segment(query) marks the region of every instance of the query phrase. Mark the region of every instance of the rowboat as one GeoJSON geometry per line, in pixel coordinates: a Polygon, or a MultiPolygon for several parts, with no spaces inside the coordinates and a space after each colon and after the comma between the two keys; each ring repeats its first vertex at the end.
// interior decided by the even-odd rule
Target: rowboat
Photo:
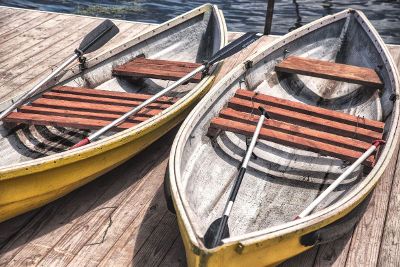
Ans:
{"type": "Polygon", "coordinates": [[[354,10],[346,10],[337,14],[326,16],[291,32],[267,46],[234,69],[211,89],[184,121],[174,141],[170,156],[167,184],[170,190],[189,266],[264,266],[275,265],[314,246],[340,237],[354,226],[367,202],[369,194],[387,169],[398,149],[399,135],[399,104],[396,100],[399,93],[399,81],[396,67],[383,41],[362,12],[354,10]],[[234,191],[239,166],[248,162],[243,158],[252,136],[258,138],[239,189],[234,191]],[[229,220],[220,240],[210,247],[209,241],[215,234],[215,223],[220,224],[227,215],[229,220]],[[262,122],[258,108],[265,108],[267,118],[262,122]],[[236,200],[230,199],[236,193],[236,200]]]}
{"type": "Polygon", "coordinates": [[[5,117],[0,130],[2,134],[0,141],[2,156],[0,163],[0,222],[48,203],[91,181],[101,175],[126,161],[151,144],[183,120],[188,113],[212,85],[222,63],[217,63],[208,69],[208,73],[196,75],[189,81],[145,107],[136,115],[129,118],[99,140],[83,147],[69,150],[70,147],[95,130],[108,124],[132,108],[138,105],[170,84],[179,79],[227,44],[227,30],[222,12],[215,6],[206,4],[162,24],[120,46],[78,64],[58,75],[55,82],[50,81],[40,95],[35,95],[23,106],[5,117]]]}

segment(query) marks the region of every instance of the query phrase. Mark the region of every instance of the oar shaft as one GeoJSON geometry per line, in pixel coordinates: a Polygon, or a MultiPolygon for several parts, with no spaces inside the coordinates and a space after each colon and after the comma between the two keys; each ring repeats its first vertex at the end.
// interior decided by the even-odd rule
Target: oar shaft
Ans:
{"type": "Polygon", "coordinates": [[[44,79],[34,86],[34,87],[21,97],[9,107],[0,114],[0,120],[1,120],[11,113],[15,108],[17,108],[24,103],[27,99],[31,97],[41,89],[41,87],[51,80],[70,64],[79,57],[77,56],[79,55],[75,54],[69,58],[62,64],[58,67],[49,75],[44,79]]]}
{"type": "Polygon", "coordinates": [[[367,151],[363,153],[361,157],[356,160],[352,165],[348,167],[346,171],[342,174],[324,191],[305,209],[296,217],[296,219],[303,218],[311,213],[316,207],[319,204],[345,179],[360,165],[379,147],[380,143],[375,142],[367,151]]]}
{"type": "Polygon", "coordinates": [[[197,68],[174,83],[156,94],[131,110],[112,122],[91,135],[87,137],[90,142],[95,140],[112,128],[123,122],[129,117],[135,114],[141,110],[143,108],[157,100],[160,97],[171,91],[180,85],[184,83],[189,80],[197,74],[205,69],[205,65],[202,65],[197,68]]]}
{"type": "Polygon", "coordinates": [[[235,181],[235,183],[230,193],[229,198],[224,210],[224,213],[215,238],[213,241],[212,247],[216,247],[220,242],[229,217],[235,200],[237,195],[244,176],[246,172],[248,163],[252,154],[262,127],[265,119],[265,112],[263,111],[258,122],[252,138],[249,146],[246,152],[245,158],[244,158],[240,168],[239,173],[235,181]]]}

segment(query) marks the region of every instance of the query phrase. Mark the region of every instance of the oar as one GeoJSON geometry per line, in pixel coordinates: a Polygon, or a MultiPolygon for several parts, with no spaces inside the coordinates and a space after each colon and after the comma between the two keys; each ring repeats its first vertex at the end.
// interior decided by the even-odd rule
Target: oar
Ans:
{"type": "Polygon", "coordinates": [[[211,66],[217,62],[221,61],[226,58],[238,52],[249,45],[260,37],[262,36],[262,34],[256,33],[247,33],[242,36],[229,44],[220,50],[216,53],[207,61],[206,61],[200,66],[191,72],[164,89],[134,108],[113,121],[96,132],[90,135],[79,142],[69,149],[72,149],[86,145],[97,139],[105,133],[114,127],[123,122],[128,118],[133,115],[139,112],[141,109],[157,100],[160,97],[164,95],[170,91],[194,77],[197,73],[205,71],[211,66]]]}
{"type": "Polygon", "coordinates": [[[327,197],[336,187],[354,171],[356,167],[357,167],[371,155],[380,145],[386,143],[382,140],[376,140],[368,150],[362,154],[362,156],[356,160],[353,164],[349,166],[347,170],[342,174],[326,189],[308,206],[294,219],[299,219],[303,218],[311,213],[319,203],[327,197]]]}
{"type": "Polygon", "coordinates": [[[89,33],[85,36],[77,49],[75,49],[74,54],[56,69],[48,76],[37,84],[30,90],[25,94],[18,99],[8,108],[0,114],[0,120],[1,120],[11,113],[15,108],[17,108],[24,103],[27,99],[31,97],[40,90],[42,86],[52,79],[57,75],[70,64],[77,59],[83,56],[84,54],[92,52],[100,48],[117,34],[119,30],[115,24],[109,20],[105,20],[89,33]]]}
{"type": "Polygon", "coordinates": [[[242,162],[239,172],[229,196],[228,201],[225,207],[224,211],[223,216],[212,223],[209,228],[204,238],[204,242],[207,247],[213,248],[219,245],[221,241],[223,236],[227,237],[229,231],[226,231],[227,222],[237,195],[244,176],[246,172],[246,169],[259,135],[259,133],[263,125],[265,118],[269,118],[269,117],[265,110],[261,107],[259,107],[261,114],[254,133],[249,146],[246,152],[246,154],[242,162]],[[215,235],[213,235],[215,227],[218,227],[215,235]]]}

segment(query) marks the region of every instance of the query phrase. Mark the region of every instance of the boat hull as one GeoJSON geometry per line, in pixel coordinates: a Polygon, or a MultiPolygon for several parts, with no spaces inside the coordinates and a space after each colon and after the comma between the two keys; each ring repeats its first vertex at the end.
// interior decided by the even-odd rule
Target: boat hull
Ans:
{"type": "MultiPolygon", "coordinates": [[[[133,157],[158,139],[182,121],[196,104],[210,89],[220,68],[222,63],[217,63],[209,75],[204,77],[193,89],[173,105],[156,116],[143,123],[104,139],[76,149],[18,164],[17,165],[0,169],[0,222],[36,208],[40,207],[63,196],[89,182],[133,157]]],[[[205,5],[161,25],[153,30],[135,38],[133,42],[141,41],[167,30],[203,12],[213,12],[217,23],[216,38],[213,49],[221,49],[227,42],[227,31],[222,12],[212,5],[205,5]]],[[[113,52],[121,50],[122,55],[126,55],[124,51],[126,44],[121,47],[115,48],[113,52]]],[[[101,57],[100,55],[92,64],[97,64],[101,57]]],[[[65,79],[74,79],[67,76],[65,79]]]]}
{"type": "MultiPolygon", "coordinates": [[[[192,205],[187,200],[196,193],[192,191],[188,195],[185,190],[190,180],[183,180],[183,176],[199,180],[205,175],[201,172],[189,175],[195,165],[198,169],[201,164],[187,166],[185,162],[190,158],[189,153],[195,154],[195,161],[210,150],[210,157],[216,155],[222,157],[222,152],[216,153],[216,146],[209,145],[207,137],[203,137],[211,119],[216,115],[234,93],[232,89],[234,84],[241,80],[246,72],[249,78],[247,82],[259,85],[258,77],[265,74],[267,72],[251,73],[245,63],[235,69],[215,86],[186,119],[176,137],[171,151],[169,165],[169,181],[174,204],[189,266],[274,266],[321,243],[328,242],[340,237],[343,232],[336,230],[341,228],[352,229],[368,202],[369,196],[381,178],[393,171],[396,163],[395,156],[399,149],[399,131],[398,127],[399,113],[399,107],[397,101],[393,106],[391,123],[385,137],[387,143],[383,150],[377,163],[370,173],[355,187],[347,194],[339,200],[307,217],[272,226],[252,232],[243,233],[225,239],[222,244],[216,248],[210,249],[206,248],[203,243],[204,232],[203,225],[206,220],[195,213],[199,202],[192,205]],[[327,231],[337,231],[336,235],[325,235],[327,231]],[[186,141],[192,136],[190,146],[186,141]],[[213,148],[207,151],[206,144],[213,148]],[[187,152],[190,147],[193,152],[187,152]],[[252,78],[258,80],[253,83],[252,78]]],[[[397,76],[397,69],[383,42],[362,13],[357,11],[349,10],[319,20],[290,33],[286,37],[269,44],[264,50],[249,59],[255,66],[270,63],[265,58],[299,37],[305,31],[313,30],[353,13],[362,20],[363,27],[368,27],[376,42],[380,47],[379,52],[385,56],[391,72],[390,84],[394,93],[399,94],[399,84],[397,76]]],[[[241,157],[235,161],[224,158],[224,164],[240,162],[241,157]]],[[[256,172],[249,174],[247,179],[253,175],[265,174],[258,168],[256,172]]],[[[210,196],[212,188],[204,190],[210,196]]],[[[253,196],[250,192],[241,191],[247,193],[249,199],[253,196]]],[[[195,190],[199,187],[191,186],[190,190],[195,190]]],[[[200,214],[204,215],[206,208],[202,209],[200,214]]],[[[262,164],[254,164],[252,168],[258,167],[262,164]]],[[[221,177],[217,182],[224,184],[221,177]]],[[[259,149],[257,156],[263,155],[259,149]]],[[[218,201],[211,198],[214,204],[218,201]]],[[[236,164],[232,168],[234,174],[236,164]]],[[[239,142],[236,138],[232,143],[239,142]]],[[[219,207],[220,215],[223,209],[219,207]]],[[[220,168],[216,172],[220,174],[220,168]]],[[[216,215],[211,221],[215,220],[216,215]]]]}

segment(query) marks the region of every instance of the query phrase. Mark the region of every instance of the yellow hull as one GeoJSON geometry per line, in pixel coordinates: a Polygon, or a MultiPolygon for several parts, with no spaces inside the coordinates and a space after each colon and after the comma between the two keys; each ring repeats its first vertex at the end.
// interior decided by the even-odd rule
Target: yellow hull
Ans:
{"type": "MultiPolygon", "coordinates": [[[[181,214],[177,213],[177,218],[179,227],[185,248],[187,262],[188,266],[195,267],[217,267],[228,266],[233,267],[256,266],[275,266],[292,257],[312,248],[312,246],[305,246],[300,243],[300,238],[309,233],[317,230],[325,226],[338,220],[353,210],[358,205],[353,205],[346,210],[318,223],[297,231],[294,231],[284,235],[278,235],[272,238],[267,238],[263,239],[258,242],[252,242],[248,244],[245,242],[239,242],[223,245],[215,249],[210,250],[199,248],[190,241],[189,235],[184,225],[181,214]]],[[[364,197],[359,199],[360,203],[368,194],[365,194],[364,197]]]]}
{"type": "MultiPolygon", "coordinates": [[[[325,17],[299,29],[293,31],[283,38],[272,43],[248,59],[253,65],[252,70],[243,64],[234,69],[220,81],[189,115],[177,135],[171,150],[169,162],[169,174],[171,193],[181,234],[185,248],[188,267],[209,267],[274,266],[288,259],[309,249],[320,241],[330,241],[333,237],[323,239],[323,230],[328,230],[332,223],[342,226],[338,220],[342,218],[346,219],[353,218],[355,209],[361,207],[362,203],[371,192],[385,173],[393,170],[399,149],[400,135],[399,124],[400,120],[399,103],[395,102],[392,110],[390,127],[385,134],[386,145],[380,152],[379,158],[374,168],[350,191],[336,202],[303,218],[275,225],[252,232],[223,239],[222,245],[212,249],[206,248],[204,244],[204,230],[201,226],[207,219],[199,216],[205,214],[204,210],[210,212],[196,202],[199,195],[187,197],[194,189],[186,185],[191,181],[186,178],[197,179],[195,172],[192,177],[190,171],[199,165],[193,164],[186,168],[187,153],[202,153],[198,147],[205,150],[211,147],[210,143],[200,142],[189,146],[187,141],[193,133],[205,133],[204,127],[209,121],[227,102],[237,87],[233,86],[240,82],[244,75],[249,85],[257,88],[264,89],[261,85],[265,82],[268,89],[274,89],[265,78],[268,68],[263,69],[260,65],[274,59],[270,54],[277,52],[278,48],[285,47],[284,42],[294,40],[304,34],[309,34],[309,30],[320,26],[347,15],[344,11],[329,17],[325,17]],[[189,201],[193,201],[197,205],[190,205],[189,201]],[[195,126],[200,124],[203,128],[199,129],[195,126]],[[232,93],[229,97],[224,94],[232,93]]],[[[393,73],[397,73],[397,69],[384,44],[362,13],[356,12],[358,17],[363,19],[363,24],[367,25],[381,47],[384,54],[393,73]]],[[[393,91],[399,92],[399,82],[396,75],[392,75],[393,91]]],[[[211,198],[214,202],[207,207],[215,207],[223,194],[218,191],[215,198],[211,198]]],[[[202,187],[208,180],[202,184],[195,184],[201,193],[213,190],[202,187]]],[[[215,148],[214,153],[226,153],[222,148],[215,148]]],[[[261,173],[262,169],[256,169],[256,173],[261,173]]],[[[220,165],[217,174],[223,169],[220,165]]],[[[226,143],[235,139],[227,139],[226,143]]],[[[229,161],[233,156],[229,154],[229,161]]],[[[202,161],[208,163],[212,160],[202,161]]],[[[226,150],[231,149],[226,145],[226,150]]]]}
{"type": "Polygon", "coordinates": [[[141,128],[133,131],[127,130],[127,134],[120,135],[99,146],[94,143],[91,149],[80,149],[72,155],[58,158],[48,157],[43,160],[39,159],[37,163],[28,167],[15,168],[15,170],[0,172],[0,222],[44,205],[56,199],[61,197],[96,178],[126,161],[141,151],[162,136],[185,118],[189,112],[200,99],[210,88],[214,80],[215,76],[209,76],[206,80],[201,88],[198,89],[198,93],[179,105],[169,112],[141,128]]]}

